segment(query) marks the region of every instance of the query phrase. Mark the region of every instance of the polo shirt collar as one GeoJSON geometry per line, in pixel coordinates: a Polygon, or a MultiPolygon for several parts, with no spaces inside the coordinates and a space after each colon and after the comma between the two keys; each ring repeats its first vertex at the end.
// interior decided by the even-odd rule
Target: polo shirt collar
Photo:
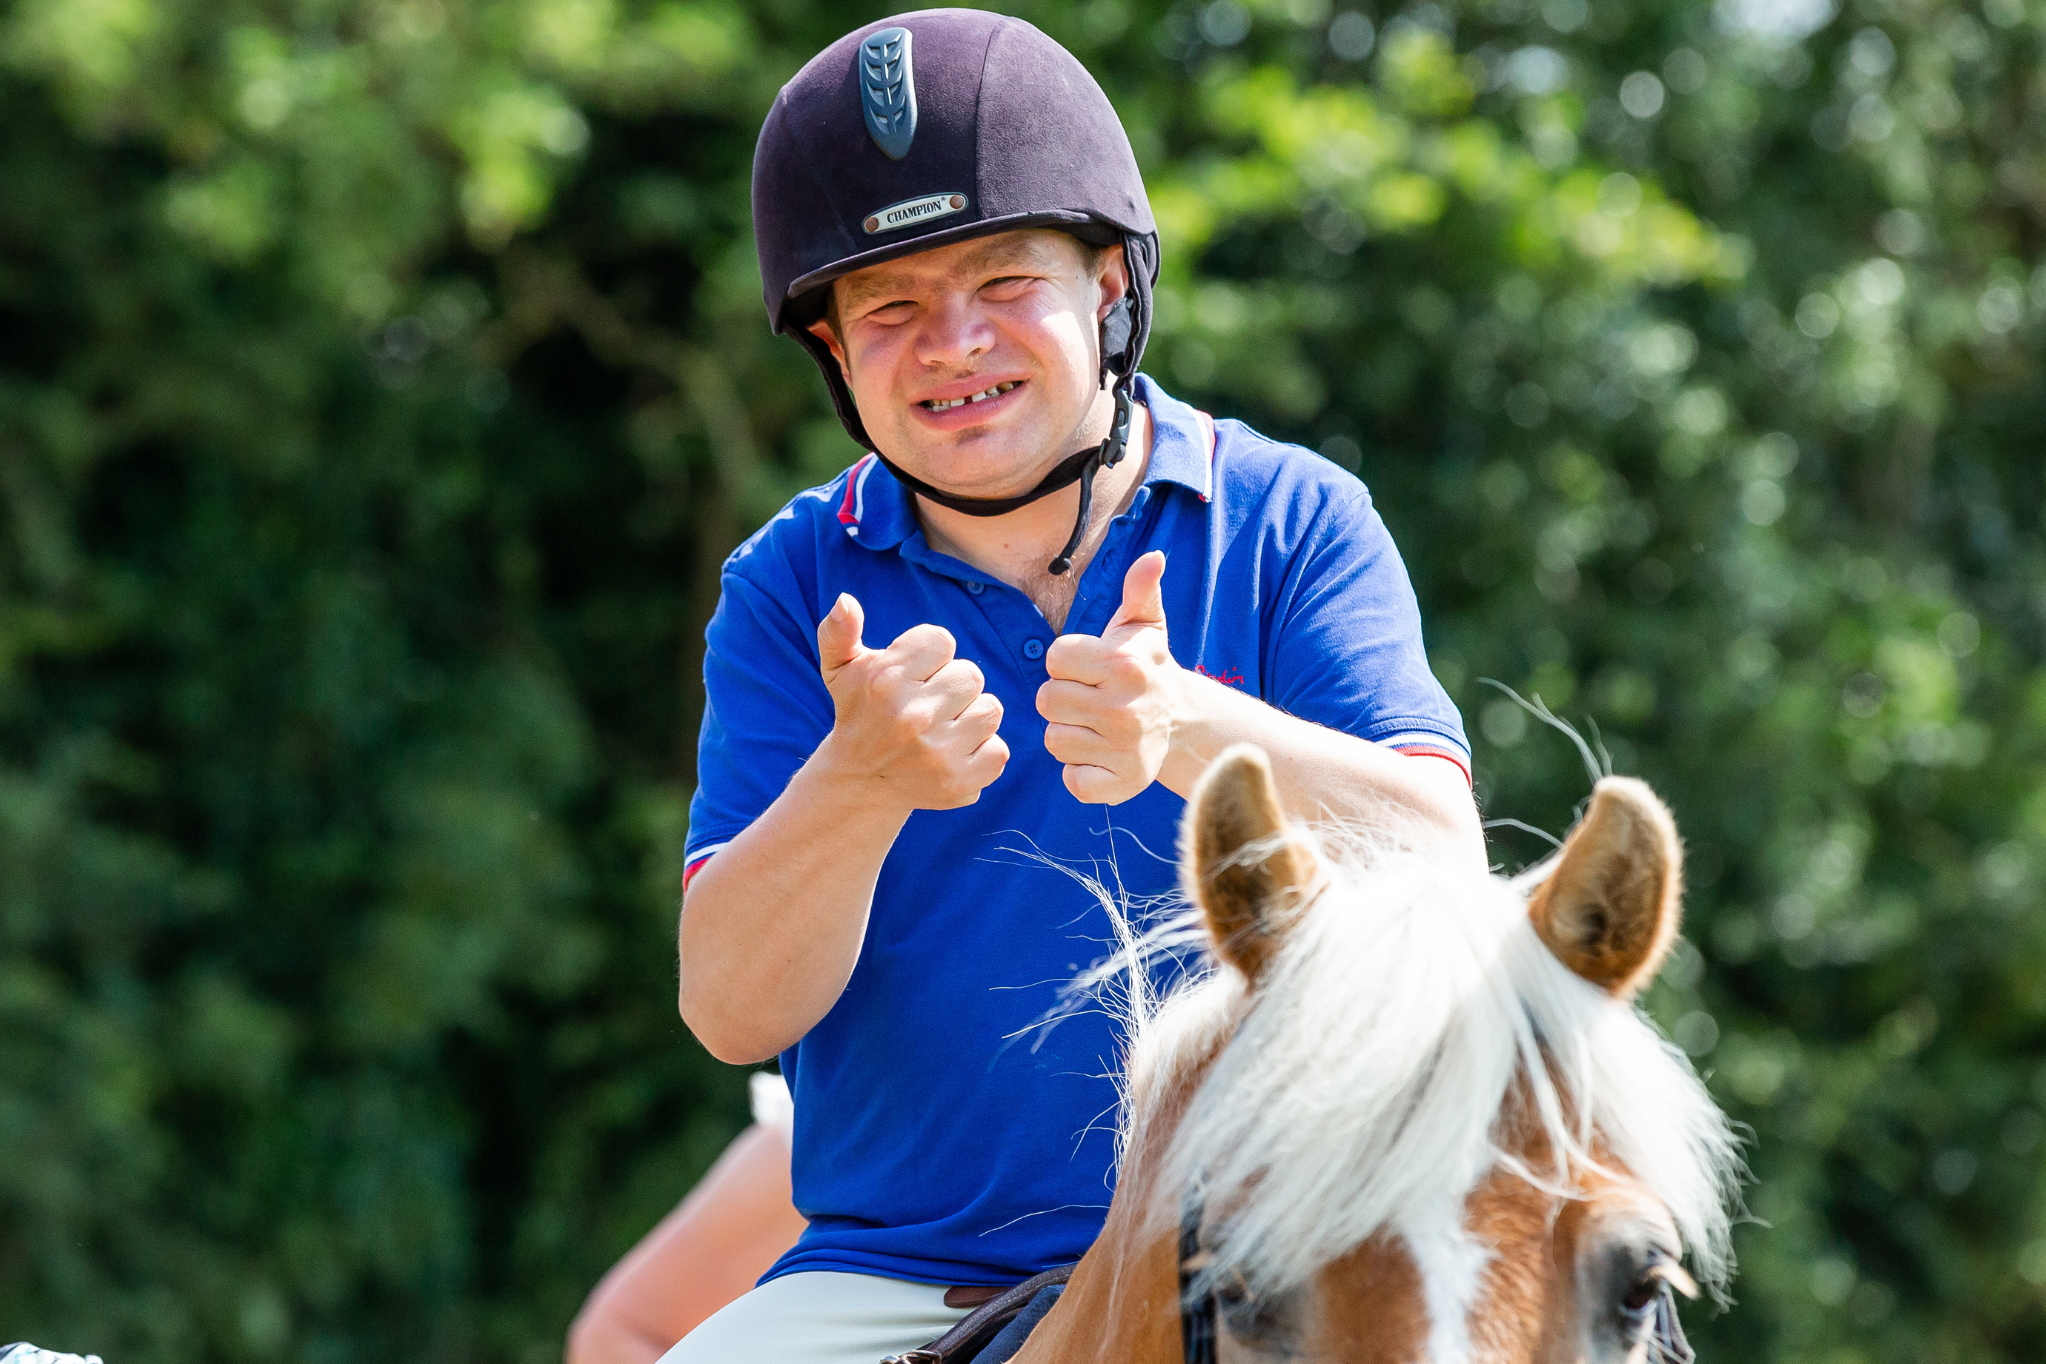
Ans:
{"type": "MultiPolygon", "coordinates": [[[[1212,417],[1170,396],[1142,373],[1135,379],[1135,397],[1151,412],[1152,447],[1144,485],[1175,483],[1187,488],[1204,501],[1211,497],[1216,434],[1212,417]]],[[[871,452],[856,462],[849,472],[836,514],[851,539],[873,551],[892,549],[921,529],[914,511],[913,495],[893,478],[871,452]]]]}
{"type": "Polygon", "coordinates": [[[1216,432],[1212,416],[1170,396],[1146,375],[1137,375],[1134,396],[1150,410],[1153,430],[1150,460],[1145,479],[1146,486],[1164,482],[1181,484],[1206,502],[1212,495],[1216,432]]]}
{"type": "Polygon", "coordinates": [[[890,475],[873,453],[867,453],[849,469],[836,517],[850,538],[876,552],[893,548],[920,528],[914,512],[912,495],[890,475]]]}

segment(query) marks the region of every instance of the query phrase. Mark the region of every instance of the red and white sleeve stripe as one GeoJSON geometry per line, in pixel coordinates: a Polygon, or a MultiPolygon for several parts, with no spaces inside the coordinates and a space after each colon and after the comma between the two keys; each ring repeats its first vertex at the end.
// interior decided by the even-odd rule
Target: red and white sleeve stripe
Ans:
{"type": "Polygon", "coordinates": [[[729,844],[728,841],[701,848],[689,855],[684,867],[683,878],[683,887],[685,892],[690,881],[702,868],[710,858],[729,844]]]}
{"type": "Polygon", "coordinates": [[[1392,741],[1387,746],[1404,755],[1439,759],[1452,763],[1459,770],[1467,785],[1472,784],[1472,775],[1468,760],[1460,753],[1447,745],[1437,742],[1403,740],[1392,741]]]}

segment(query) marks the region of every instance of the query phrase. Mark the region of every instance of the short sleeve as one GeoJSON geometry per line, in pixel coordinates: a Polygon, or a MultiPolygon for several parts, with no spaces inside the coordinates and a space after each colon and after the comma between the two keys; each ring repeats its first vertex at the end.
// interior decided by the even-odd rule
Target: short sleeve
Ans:
{"type": "Polygon", "coordinates": [[[833,714],[830,697],[818,672],[814,631],[742,573],[726,571],[717,609],[707,629],[704,669],[706,701],[698,749],[698,785],[691,804],[685,866],[690,872],[749,826],[777,798],[830,730],[833,714]]]}
{"type": "Polygon", "coordinates": [[[1469,770],[1470,752],[1457,709],[1431,672],[1424,649],[1420,615],[1411,582],[1389,532],[1361,486],[1354,490],[1331,489],[1303,537],[1274,608],[1270,702],[1293,715],[1403,751],[1436,753],[1469,770]]]}

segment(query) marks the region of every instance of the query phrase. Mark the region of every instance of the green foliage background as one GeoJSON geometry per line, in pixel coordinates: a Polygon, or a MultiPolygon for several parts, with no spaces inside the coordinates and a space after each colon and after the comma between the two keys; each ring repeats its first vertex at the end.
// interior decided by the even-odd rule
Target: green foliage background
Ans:
{"type": "MultiPolygon", "coordinates": [[[[696,652],[723,554],[788,496],[852,457],[801,352],[764,331],[745,188],[754,133],[774,90],[814,49],[872,13],[798,0],[13,0],[0,8],[0,1051],[0,1334],[139,1360],[550,1360],[582,1292],[693,1179],[742,1119],[741,1080],[697,1051],[673,1014],[672,926],[697,703],[696,652]]],[[[1587,787],[1574,753],[1480,681],[1500,678],[1584,723],[1671,798],[1692,846],[1691,942],[1650,1000],[1756,1140],[1737,1307],[1691,1318],[1706,1357],[1829,1364],[2046,1358],[2046,1052],[2042,452],[2046,452],[2046,4],[2033,0],[1502,0],[1351,8],[1355,0],[1093,0],[1016,7],[1085,57],[1123,109],[1159,207],[1167,266],[1151,368],[1175,390],[1362,471],[1415,569],[1437,668],[1470,718],[1488,812],[1559,830],[1587,787]]],[[[1529,861],[1541,844],[1502,827],[1499,859],[1529,861]]]]}

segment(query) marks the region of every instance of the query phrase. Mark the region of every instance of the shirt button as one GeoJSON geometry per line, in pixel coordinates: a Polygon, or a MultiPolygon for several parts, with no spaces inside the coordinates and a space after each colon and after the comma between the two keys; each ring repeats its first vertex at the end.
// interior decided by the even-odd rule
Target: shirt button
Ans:
{"type": "Polygon", "coordinates": [[[982,594],[985,590],[985,584],[978,581],[968,581],[966,584],[966,590],[971,594],[977,596],[982,594]]]}
{"type": "Polygon", "coordinates": [[[1041,640],[1033,638],[1026,641],[1022,647],[1022,652],[1027,659],[1034,661],[1041,659],[1045,651],[1045,646],[1041,640]]]}

